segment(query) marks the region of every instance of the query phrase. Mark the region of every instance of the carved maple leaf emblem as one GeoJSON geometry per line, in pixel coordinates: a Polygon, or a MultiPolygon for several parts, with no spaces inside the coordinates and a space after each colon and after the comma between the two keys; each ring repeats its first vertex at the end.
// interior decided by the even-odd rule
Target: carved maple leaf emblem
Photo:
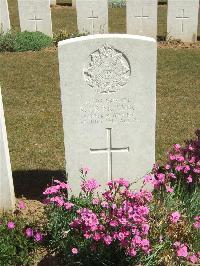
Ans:
{"type": "Polygon", "coordinates": [[[105,45],[90,55],[90,59],[89,66],[84,69],[84,77],[86,82],[90,87],[95,88],[98,93],[115,93],[121,88],[126,85],[129,79],[131,72],[130,66],[125,56],[120,52],[107,44],[105,45]]]}

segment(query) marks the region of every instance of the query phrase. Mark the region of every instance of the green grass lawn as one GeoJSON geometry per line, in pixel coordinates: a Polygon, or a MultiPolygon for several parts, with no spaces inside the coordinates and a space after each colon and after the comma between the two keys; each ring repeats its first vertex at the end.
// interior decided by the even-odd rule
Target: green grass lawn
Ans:
{"type": "MultiPolygon", "coordinates": [[[[55,171],[64,169],[64,151],[60,96],[58,65],[57,50],[44,50],[39,52],[13,53],[4,53],[0,54],[0,81],[2,88],[11,159],[13,171],[25,171],[44,170],[55,171]]],[[[158,49],[157,99],[156,151],[156,157],[158,161],[163,161],[166,157],[166,153],[173,143],[182,143],[185,139],[193,137],[195,129],[200,128],[200,50],[195,49],[158,49]]],[[[66,25],[68,33],[76,30],[76,17],[74,9],[65,7],[53,8],[53,26],[55,31],[62,28],[66,25]]],[[[111,15],[109,25],[113,32],[124,32],[125,28],[125,9],[114,9],[108,11],[117,16],[111,15]]],[[[10,0],[9,5],[11,13],[12,24],[18,26],[18,18],[16,15],[16,2],[10,0]]],[[[166,7],[161,7],[160,17],[159,32],[164,32],[162,21],[164,21],[164,11],[166,7]]],[[[33,189],[29,183],[26,189],[32,190],[33,189]]],[[[39,178],[43,178],[40,173],[39,178]]],[[[34,182],[32,186],[36,186],[34,182]]]]}

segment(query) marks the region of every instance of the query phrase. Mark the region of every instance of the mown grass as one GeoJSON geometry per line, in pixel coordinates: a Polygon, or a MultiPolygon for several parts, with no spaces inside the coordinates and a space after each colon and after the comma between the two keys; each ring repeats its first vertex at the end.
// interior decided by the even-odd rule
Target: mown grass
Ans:
{"type": "MultiPolygon", "coordinates": [[[[37,171],[42,169],[51,171],[64,170],[64,151],[59,81],[57,50],[44,50],[39,52],[13,53],[4,53],[0,54],[0,81],[2,88],[11,159],[13,171],[32,171],[36,170],[36,177],[42,178],[41,174],[37,176],[37,171]]],[[[157,101],[156,149],[156,157],[158,161],[164,161],[166,157],[166,152],[171,146],[175,142],[183,143],[185,139],[193,137],[194,130],[200,127],[200,92],[199,94],[200,82],[199,76],[200,68],[200,50],[195,49],[158,49],[157,101]]],[[[65,27],[68,32],[74,32],[76,29],[76,17],[75,10],[70,7],[65,7],[53,8],[52,13],[54,32],[65,27]]],[[[111,15],[110,16],[109,26],[113,32],[125,32],[125,9],[114,9],[109,11],[111,15]]],[[[13,0],[9,0],[9,5],[12,24],[16,29],[19,22],[16,9],[16,2],[13,0]]],[[[160,23],[158,25],[161,36],[165,31],[165,13],[166,6],[162,6],[159,11],[160,23]]],[[[37,188],[34,182],[32,187],[29,182],[26,188],[29,192],[37,188]]],[[[17,185],[21,186],[22,182],[17,185]]]]}

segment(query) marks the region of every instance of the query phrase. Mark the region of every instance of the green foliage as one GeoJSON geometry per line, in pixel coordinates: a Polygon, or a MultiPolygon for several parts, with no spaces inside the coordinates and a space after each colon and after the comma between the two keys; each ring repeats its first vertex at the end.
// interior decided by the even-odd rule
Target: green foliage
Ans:
{"type": "Polygon", "coordinates": [[[77,31],[73,33],[66,33],[68,32],[64,30],[60,30],[57,34],[54,34],[53,41],[54,45],[57,46],[58,46],[58,42],[60,42],[60,41],[68,39],[77,37],[86,36],[86,34],[82,34],[77,31]]]}
{"type": "Polygon", "coordinates": [[[52,46],[53,42],[52,38],[40,32],[27,32],[27,31],[16,33],[14,31],[10,31],[6,33],[0,33],[0,52],[14,52],[33,51],[37,51],[42,49],[48,47],[52,46]]]}
{"type": "Polygon", "coordinates": [[[42,49],[43,48],[49,47],[52,46],[53,41],[52,38],[40,32],[31,32],[23,31],[25,32],[17,33],[16,36],[15,45],[14,50],[18,52],[29,51],[37,51],[42,49]]]}
{"type": "Polygon", "coordinates": [[[10,31],[6,33],[0,32],[0,52],[13,52],[14,50],[15,43],[16,39],[15,41],[16,34],[12,31],[10,31]]]}
{"type": "Polygon", "coordinates": [[[33,239],[27,238],[25,235],[25,229],[29,227],[31,225],[27,225],[27,221],[21,218],[11,217],[5,215],[1,217],[0,230],[0,265],[10,266],[21,265],[28,265],[32,262],[32,258],[29,254],[33,253],[36,248],[37,243],[35,243],[33,239]],[[8,222],[11,221],[16,225],[13,229],[9,229],[8,226],[8,222]]]}

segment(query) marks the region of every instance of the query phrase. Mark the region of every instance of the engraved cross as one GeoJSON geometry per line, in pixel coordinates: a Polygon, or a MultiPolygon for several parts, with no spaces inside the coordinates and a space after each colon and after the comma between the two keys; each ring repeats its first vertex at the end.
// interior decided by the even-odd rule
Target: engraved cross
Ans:
{"type": "Polygon", "coordinates": [[[181,21],[181,30],[183,34],[184,31],[184,20],[189,19],[189,17],[186,17],[185,14],[185,10],[183,9],[181,9],[182,13],[182,16],[177,16],[176,19],[180,19],[181,21]]]}
{"type": "Polygon", "coordinates": [[[95,19],[98,19],[98,16],[94,16],[94,12],[92,9],[92,15],[87,18],[92,21],[92,34],[94,34],[94,23],[95,19]]]}
{"type": "Polygon", "coordinates": [[[112,128],[106,128],[107,134],[107,148],[97,149],[91,149],[90,147],[90,152],[94,154],[100,154],[107,153],[108,159],[107,157],[108,171],[108,179],[109,181],[112,180],[112,153],[116,153],[129,152],[129,147],[121,148],[113,148],[112,145],[112,133],[111,135],[112,128]]]}
{"type": "Polygon", "coordinates": [[[146,15],[144,15],[144,8],[142,8],[141,15],[135,16],[136,18],[141,19],[142,25],[143,26],[144,19],[148,19],[150,17],[146,15]]]}
{"type": "Polygon", "coordinates": [[[35,23],[35,31],[38,31],[38,22],[41,22],[43,20],[39,18],[37,18],[36,11],[34,11],[34,15],[32,19],[27,19],[30,21],[34,21],[35,23]]]}

